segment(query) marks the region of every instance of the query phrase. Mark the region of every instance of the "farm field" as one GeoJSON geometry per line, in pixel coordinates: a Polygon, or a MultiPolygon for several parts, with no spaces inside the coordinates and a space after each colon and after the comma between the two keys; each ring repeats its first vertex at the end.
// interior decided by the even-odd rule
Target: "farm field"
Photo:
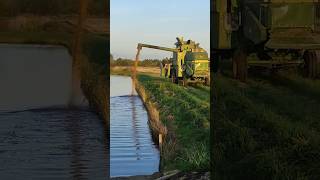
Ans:
{"type": "MultiPolygon", "coordinates": [[[[132,66],[113,66],[109,68],[112,75],[127,75],[127,76],[131,75],[131,72],[132,66]]],[[[158,67],[137,67],[137,71],[140,73],[147,74],[153,76],[159,76],[160,74],[160,68],[158,67]]]]}

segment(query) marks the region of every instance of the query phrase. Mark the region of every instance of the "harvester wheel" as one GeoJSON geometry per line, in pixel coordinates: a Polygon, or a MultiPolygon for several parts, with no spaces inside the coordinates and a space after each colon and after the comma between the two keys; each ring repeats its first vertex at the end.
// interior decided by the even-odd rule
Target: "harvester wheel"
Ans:
{"type": "Polygon", "coordinates": [[[247,78],[248,71],[247,60],[247,55],[243,49],[238,49],[234,54],[232,61],[233,67],[233,77],[236,79],[238,79],[243,82],[246,82],[247,78]]]}
{"type": "Polygon", "coordinates": [[[320,71],[319,65],[320,63],[320,58],[319,60],[320,53],[319,51],[315,51],[313,50],[311,51],[307,51],[304,55],[305,67],[305,73],[307,77],[311,78],[315,78],[319,75],[320,71]]]}
{"type": "Polygon", "coordinates": [[[178,84],[178,79],[176,75],[176,72],[173,68],[171,76],[171,82],[177,84],[178,84]]]}
{"type": "Polygon", "coordinates": [[[183,77],[183,86],[186,86],[184,87],[188,86],[188,78],[184,76],[183,77]]]}

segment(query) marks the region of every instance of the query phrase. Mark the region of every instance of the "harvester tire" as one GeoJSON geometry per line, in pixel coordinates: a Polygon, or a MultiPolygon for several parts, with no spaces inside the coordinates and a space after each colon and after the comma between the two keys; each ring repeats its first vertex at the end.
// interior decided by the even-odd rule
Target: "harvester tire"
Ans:
{"type": "Polygon", "coordinates": [[[176,72],[173,68],[171,76],[171,82],[177,84],[178,84],[178,79],[176,75],[176,72]]]}
{"type": "Polygon", "coordinates": [[[188,86],[188,78],[184,76],[183,77],[183,85],[184,87],[188,86]]]}
{"type": "Polygon", "coordinates": [[[307,51],[304,55],[304,59],[305,63],[304,67],[305,71],[305,75],[309,78],[314,78],[318,77],[320,73],[320,69],[319,64],[320,64],[320,60],[319,55],[320,57],[320,53],[319,51],[309,50],[311,51],[307,51]]]}
{"type": "Polygon", "coordinates": [[[242,49],[239,49],[235,51],[232,61],[233,69],[233,77],[236,79],[240,80],[242,82],[246,82],[247,78],[248,71],[247,60],[247,56],[246,52],[242,49]]]}

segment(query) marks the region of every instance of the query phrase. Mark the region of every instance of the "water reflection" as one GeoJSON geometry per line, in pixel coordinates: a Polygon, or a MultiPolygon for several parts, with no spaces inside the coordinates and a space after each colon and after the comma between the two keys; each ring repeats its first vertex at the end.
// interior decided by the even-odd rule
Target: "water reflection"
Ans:
{"type": "Polygon", "coordinates": [[[66,109],[71,93],[71,79],[72,75],[71,58],[66,49],[62,47],[56,46],[18,45],[8,45],[0,44],[0,82],[1,86],[0,91],[0,179],[10,180],[21,179],[43,180],[44,179],[104,179],[109,178],[109,152],[108,131],[105,127],[102,120],[93,112],[90,111],[85,102],[80,109],[66,109]]]}
{"type": "Polygon", "coordinates": [[[110,169],[111,177],[141,175],[148,175],[158,171],[159,169],[159,152],[152,139],[148,123],[148,114],[139,96],[131,96],[131,81],[130,77],[112,76],[111,79],[111,95],[110,103],[111,115],[110,144],[111,142],[110,151],[110,169]]]}
{"type": "Polygon", "coordinates": [[[72,85],[72,61],[67,49],[60,46],[49,46],[27,45],[12,45],[0,44],[0,82],[1,86],[0,93],[0,111],[11,111],[33,109],[54,106],[58,106],[60,107],[68,104],[70,97],[72,85]]]}
{"type": "Polygon", "coordinates": [[[137,99],[133,96],[130,96],[130,102],[132,110],[132,123],[134,128],[133,129],[133,136],[134,142],[136,146],[136,154],[137,160],[140,160],[141,159],[139,154],[138,152],[140,148],[141,143],[140,145],[139,139],[137,135],[138,135],[138,129],[137,131],[138,123],[137,114],[137,110],[135,106],[136,104],[135,99],[137,99]]]}
{"type": "Polygon", "coordinates": [[[105,130],[100,119],[92,112],[84,110],[48,109],[49,110],[25,111],[21,112],[0,114],[1,123],[0,130],[0,171],[1,179],[95,179],[106,179],[109,175],[108,161],[105,149],[105,130]]]}
{"type": "Polygon", "coordinates": [[[71,163],[72,170],[71,173],[73,177],[73,179],[86,179],[88,178],[84,178],[84,172],[81,170],[84,170],[88,168],[82,163],[81,154],[81,145],[80,132],[81,134],[79,123],[73,123],[77,121],[78,120],[71,116],[67,117],[71,119],[71,121],[67,121],[67,126],[66,124],[69,133],[69,137],[71,137],[72,148],[71,149],[72,152],[71,163]]]}

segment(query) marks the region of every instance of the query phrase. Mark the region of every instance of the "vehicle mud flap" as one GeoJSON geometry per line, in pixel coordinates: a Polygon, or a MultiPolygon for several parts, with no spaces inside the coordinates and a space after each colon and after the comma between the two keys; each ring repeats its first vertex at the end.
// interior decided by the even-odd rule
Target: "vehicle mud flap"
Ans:
{"type": "Polygon", "coordinates": [[[235,51],[232,61],[233,69],[233,76],[234,78],[239,80],[243,82],[246,82],[248,74],[247,57],[247,56],[246,52],[242,49],[239,49],[235,51]]]}

